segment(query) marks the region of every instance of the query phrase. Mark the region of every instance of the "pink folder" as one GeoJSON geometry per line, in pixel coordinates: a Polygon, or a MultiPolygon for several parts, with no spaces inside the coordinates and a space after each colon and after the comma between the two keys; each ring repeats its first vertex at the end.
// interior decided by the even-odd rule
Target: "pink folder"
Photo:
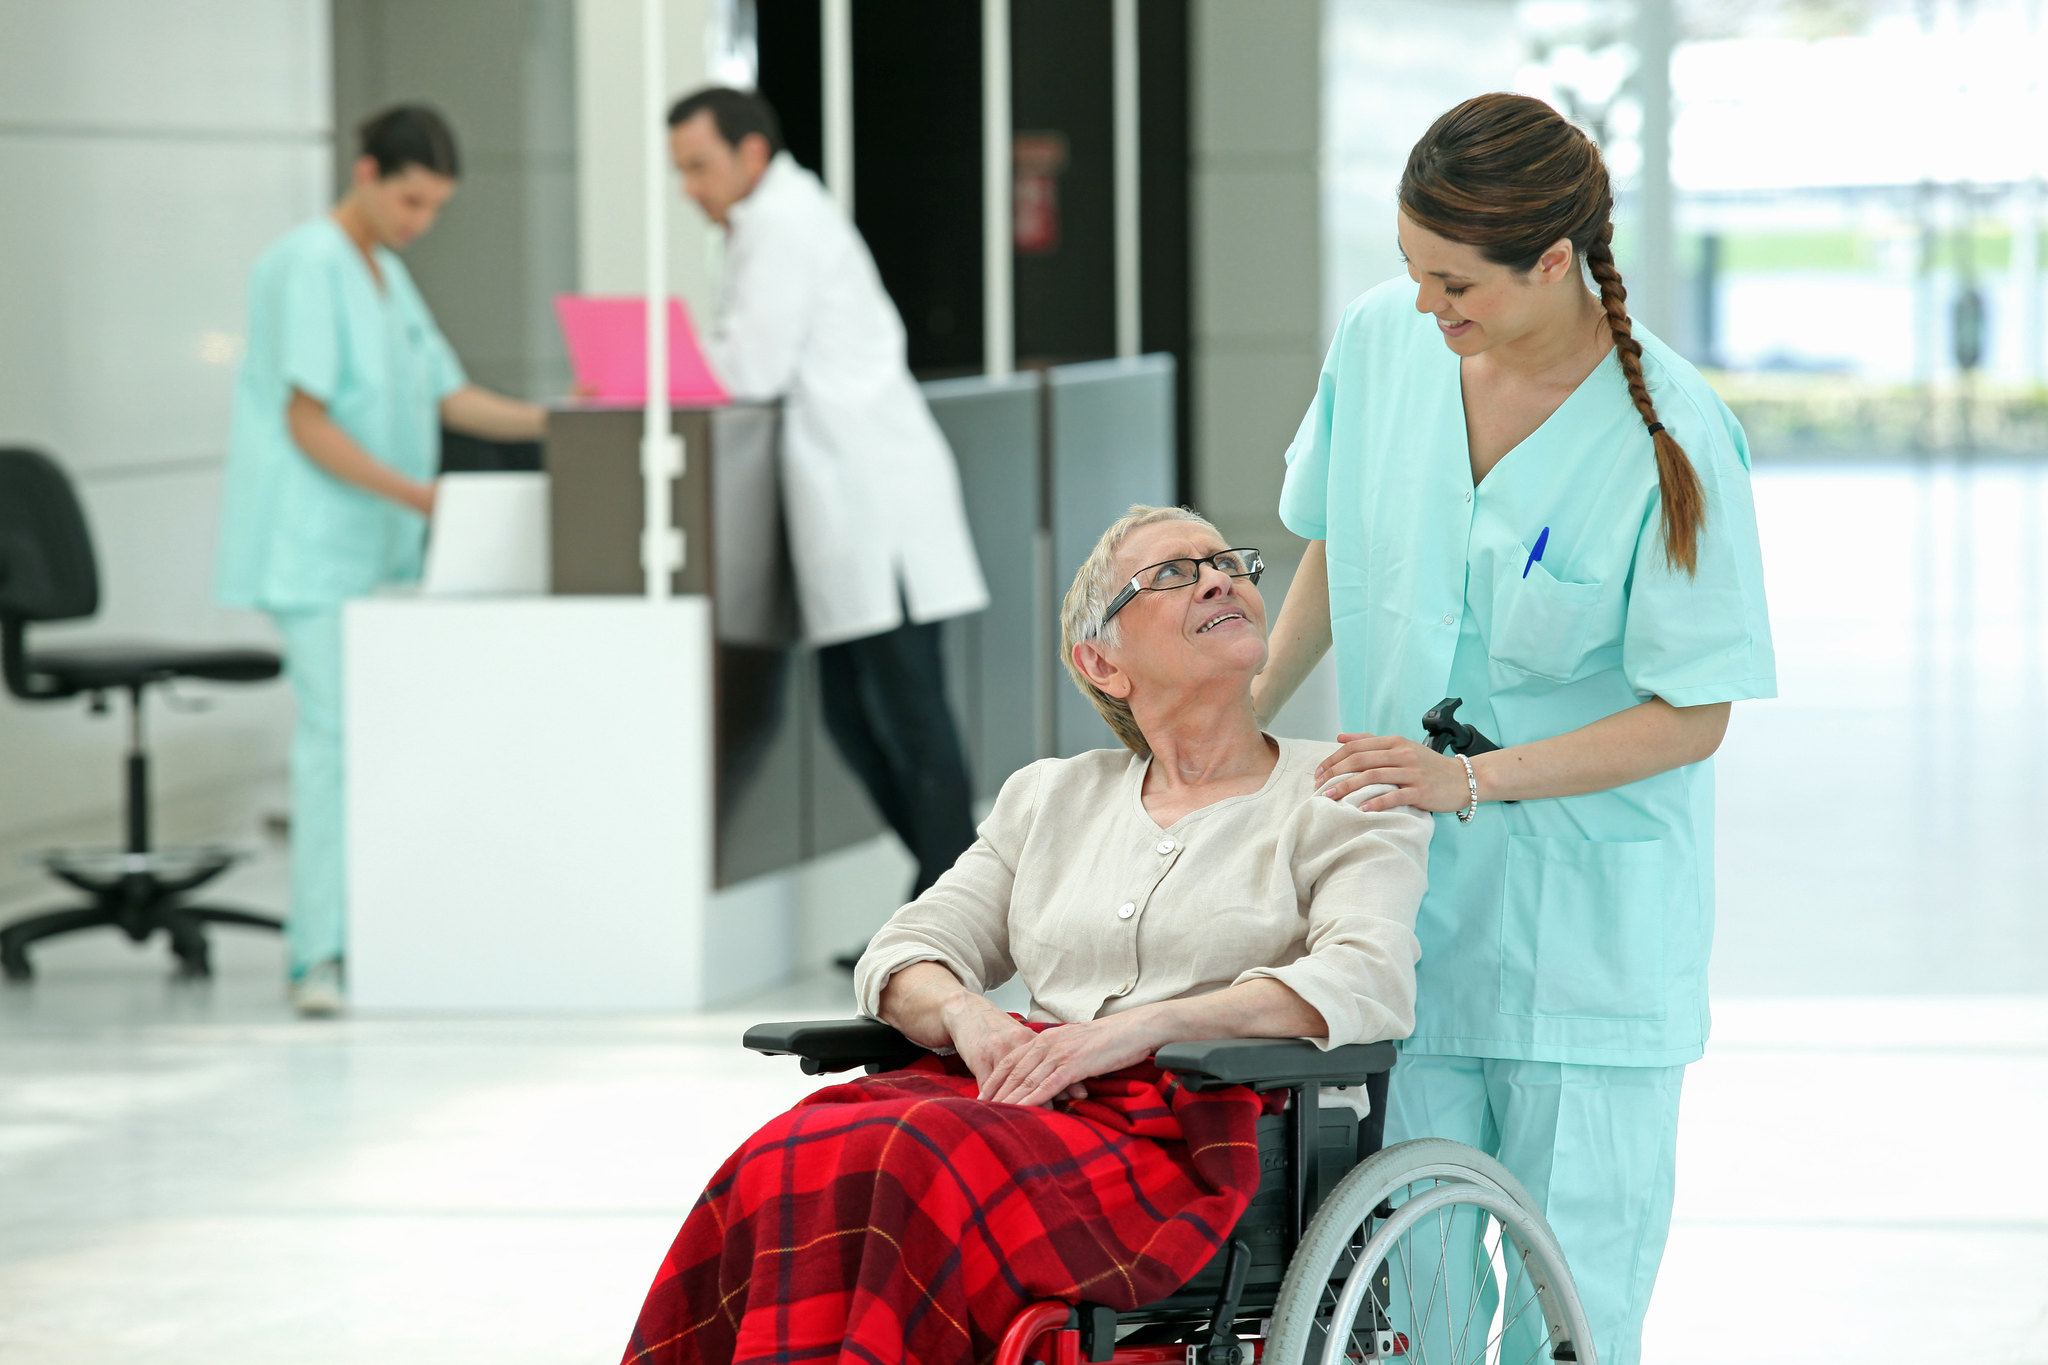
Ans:
{"type": "MultiPolygon", "coordinates": [[[[642,404],[646,399],[646,315],[643,297],[604,297],[564,294],[556,296],[555,305],[577,383],[592,402],[642,404]]],[[[729,394],[711,371],[682,301],[669,299],[669,386],[671,403],[695,406],[719,405],[730,401],[729,394]]]]}

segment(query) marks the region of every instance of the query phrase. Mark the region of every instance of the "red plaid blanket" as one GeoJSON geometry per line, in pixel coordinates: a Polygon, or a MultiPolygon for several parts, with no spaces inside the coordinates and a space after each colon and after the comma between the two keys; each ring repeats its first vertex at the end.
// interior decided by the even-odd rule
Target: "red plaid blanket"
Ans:
{"type": "Polygon", "coordinates": [[[956,1058],[929,1057],[911,1067],[822,1089],[762,1128],[722,1166],[685,1222],[655,1278],[625,1354],[627,1365],[825,1361],[879,1365],[962,1365],[989,1360],[1012,1316],[1033,1299],[1084,1299],[1126,1309],[1168,1295],[1204,1267],[1243,1212],[1260,1179],[1255,1122],[1265,1102],[1242,1086],[1206,1093],[1185,1091],[1149,1063],[1088,1082],[1090,1098],[1049,1110],[980,1102],[974,1079],[956,1058]]]}

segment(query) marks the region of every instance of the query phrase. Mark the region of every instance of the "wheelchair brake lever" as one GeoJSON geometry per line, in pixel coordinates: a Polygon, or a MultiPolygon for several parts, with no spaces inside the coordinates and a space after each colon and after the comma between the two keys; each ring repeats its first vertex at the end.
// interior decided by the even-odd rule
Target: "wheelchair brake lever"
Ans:
{"type": "Polygon", "coordinates": [[[1188,1354],[1190,1365],[1245,1365],[1246,1353],[1243,1342],[1236,1336],[1235,1325],[1249,1269],[1250,1251],[1245,1241],[1233,1239],[1229,1246],[1223,1276],[1207,1341],[1198,1349],[1191,1344],[1188,1354]]]}

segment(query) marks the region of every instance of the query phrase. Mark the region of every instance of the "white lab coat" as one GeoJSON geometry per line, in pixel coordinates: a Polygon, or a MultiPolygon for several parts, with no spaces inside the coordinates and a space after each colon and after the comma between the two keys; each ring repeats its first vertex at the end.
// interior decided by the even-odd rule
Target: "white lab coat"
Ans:
{"type": "Polygon", "coordinates": [[[781,468],[785,514],[806,638],[819,646],[883,633],[902,624],[904,607],[921,624],[983,609],[990,599],[969,532],[954,457],[907,368],[905,331],[861,237],[815,176],[779,153],[750,194],[730,210],[725,285],[708,358],[735,398],[783,400],[781,468]]]}

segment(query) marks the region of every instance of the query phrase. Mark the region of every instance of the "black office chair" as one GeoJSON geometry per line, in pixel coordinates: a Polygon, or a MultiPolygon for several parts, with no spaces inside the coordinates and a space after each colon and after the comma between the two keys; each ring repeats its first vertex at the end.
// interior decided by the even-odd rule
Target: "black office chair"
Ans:
{"type": "Polygon", "coordinates": [[[11,982],[32,977],[27,945],[52,936],[99,926],[115,926],[140,943],[161,927],[169,937],[183,976],[204,977],[211,971],[203,923],[218,922],[282,929],[280,919],[235,909],[190,903],[184,898],[238,861],[238,852],[218,845],[151,849],[147,751],[144,742],[144,695],[148,688],[184,677],[231,684],[267,681],[281,674],[281,659],[273,652],[247,648],[203,648],[147,643],[96,643],[30,652],[26,639],[28,623],[88,618],[99,609],[96,560],[84,515],[67,477],[48,456],[27,449],[0,449],[0,664],[7,690],[23,700],[41,702],[85,696],[94,715],[107,712],[107,692],[124,691],[129,700],[130,742],[126,759],[125,848],[53,850],[38,857],[49,873],[88,895],[90,903],[20,919],[0,931],[0,968],[11,982]]]}

